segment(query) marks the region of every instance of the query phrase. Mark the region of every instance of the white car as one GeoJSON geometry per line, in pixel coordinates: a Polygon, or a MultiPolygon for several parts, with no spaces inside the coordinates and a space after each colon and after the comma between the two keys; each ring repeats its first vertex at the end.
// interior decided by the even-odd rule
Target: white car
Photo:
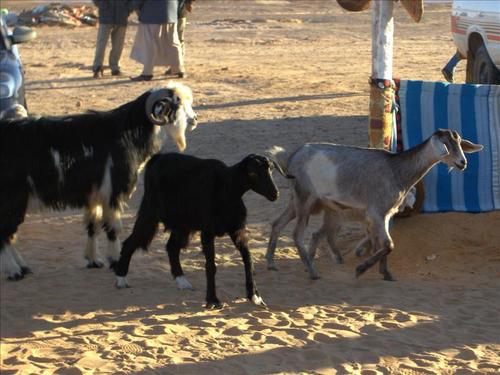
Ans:
{"type": "Polygon", "coordinates": [[[453,0],[451,20],[451,28],[454,42],[458,50],[462,56],[467,58],[467,64],[466,81],[469,83],[500,84],[500,0],[453,0]]]}

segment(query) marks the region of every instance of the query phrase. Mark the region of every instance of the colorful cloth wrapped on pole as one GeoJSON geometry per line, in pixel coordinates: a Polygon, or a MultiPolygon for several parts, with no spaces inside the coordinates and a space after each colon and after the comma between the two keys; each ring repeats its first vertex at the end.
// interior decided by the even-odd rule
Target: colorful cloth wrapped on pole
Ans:
{"type": "Polygon", "coordinates": [[[371,147],[380,148],[394,151],[393,140],[395,139],[393,130],[395,122],[393,121],[395,108],[394,105],[394,86],[392,80],[386,80],[370,79],[370,105],[369,116],[370,120],[369,127],[369,139],[371,147]]]}
{"type": "Polygon", "coordinates": [[[448,128],[456,130],[465,138],[485,146],[482,152],[467,155],[468,166],[464,173],[450,172],[443,163],[431,170],[424,180],[426,198],[423,207],[424,212],[462,211],[471,212],[482,212],[500,209],[500,86],[492,85],[451,84],[436,82],[402,80],[396,82],[400,111],[399,118],[401,122],[398,144],[405,149],[415,146],[430,136],[438,128],[448,128]]]}

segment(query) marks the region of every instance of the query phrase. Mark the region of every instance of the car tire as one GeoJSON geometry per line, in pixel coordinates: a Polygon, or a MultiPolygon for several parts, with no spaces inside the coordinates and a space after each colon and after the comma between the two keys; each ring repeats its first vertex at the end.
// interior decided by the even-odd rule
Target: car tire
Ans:
{"type": "Polygon", "coordinates": [[[469,49],[467,52],[466,74],[465,81],[466,83],[471,84],[475,83],[474,78],[474,64],[475,60],[474,57],[474,53],[469,49]]]}
{"type": "Polygon", "coordinates": [[[499,82],[499,71],[493,63],[484,45],[481,45],[475,52],[473,61],[471,65],[471,76],[471,83],[482,84],[495,84],[499,82]]]}

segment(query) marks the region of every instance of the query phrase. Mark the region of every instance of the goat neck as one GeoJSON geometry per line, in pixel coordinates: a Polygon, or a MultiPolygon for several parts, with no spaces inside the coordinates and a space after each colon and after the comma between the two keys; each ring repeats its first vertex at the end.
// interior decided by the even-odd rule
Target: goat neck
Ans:
{"type": "Polygon", "coordinates": [[[419,180],[423,178],[432,167],[440,161],[440,157],[436,153],[431,144],[431,137],[425,141],[414,147],[408,150],[392,155],[392,166],[396,177],[402,189],[406,191],[416,184],[419,180]]]}
{"type": "Polygon", "coordinates": [[[129,144],[138,151],[139,164],[145,160],[152,154],[160,150],[162,141],[162,137],[158,137],[155,131],[155,126],[150,122],[144,109],[147,96],[144,93],[142,96],[131,102],[127,103],[112,111],[115,113],[119,113],[122,117],[122,123],[126,132],[124,142],[129,144]]]}
{"type": "Polygon", "coordinates": [[[226,182],[229,185],[227,190],[227,194],[229,194],[233,197],[242,197],[250,188],[249,179],[246,170],[246,163],[240,162],[228,168],[228,178],[226,182]]]}

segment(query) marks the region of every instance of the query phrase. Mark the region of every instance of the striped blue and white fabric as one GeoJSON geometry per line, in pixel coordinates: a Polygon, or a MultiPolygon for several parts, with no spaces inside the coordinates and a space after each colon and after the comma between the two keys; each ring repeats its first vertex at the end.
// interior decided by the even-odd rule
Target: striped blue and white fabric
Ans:
{"type": "Polygon", "coordinates": [[[423,211],[428,212],[458,211],[481,212],[500,209],[500,86],[494,85],[451,84],[436,82],[400,80],[399,99],[401,115],[401,131],[404,149],[410,148],[420,143],[427,138],[438,128],[448,128],[456,130],[464,138],[483,145],[484,149],[478,153],[466,154],[468,166],[464,172],[453,170],[449,172],[447,166],[441,163],[432,169],[424,179],[426,193],[423,211]]]}

